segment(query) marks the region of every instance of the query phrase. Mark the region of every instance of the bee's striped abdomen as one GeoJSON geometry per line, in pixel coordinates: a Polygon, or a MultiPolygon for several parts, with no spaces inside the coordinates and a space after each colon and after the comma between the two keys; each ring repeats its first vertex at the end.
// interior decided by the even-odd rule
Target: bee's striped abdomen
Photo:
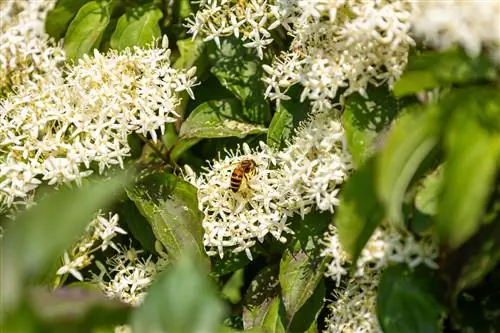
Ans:
{"type": "Polygon", "coordinates": [[[233,192],[237,192],[239,189],[240,188],[243,177],[244,174],[237,169],[235,169],[232,174],[231,176],[230,183],[230,187],[233,192]]]}

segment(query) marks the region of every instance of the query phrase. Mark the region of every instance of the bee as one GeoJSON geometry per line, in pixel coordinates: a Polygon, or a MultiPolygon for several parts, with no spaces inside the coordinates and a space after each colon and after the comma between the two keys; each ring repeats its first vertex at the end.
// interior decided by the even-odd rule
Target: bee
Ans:
{"type": "Polygon", "coordinates": [[[249,178],[255,174],[257,168],[257,164],[254,160],[250,159],[242,159],[237,165],[233,171],[231,175],[230,182],[230,189],[235,193],[240,189],[243,179],[248,183],[249,178]]]}

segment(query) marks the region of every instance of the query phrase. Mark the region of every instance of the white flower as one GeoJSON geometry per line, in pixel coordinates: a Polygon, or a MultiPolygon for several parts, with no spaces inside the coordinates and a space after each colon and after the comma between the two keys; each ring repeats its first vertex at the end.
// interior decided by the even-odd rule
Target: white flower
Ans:
{"type": "Polygon", "coordinates": [[[282,169],[281,187],[286,188],[285,197],[285,205],[289,210],[296,211],[303,217],[313,206],[322,211],[334,212],[334,207],[338,205],[339,201],[337,197],[339,191],[338,186],[346,180],[352,167],[350,156],[346,150],[344,132],[340,122],[336,120],[334,112],[322,112],[311,116],[298,130],[291,144],[277,155],[282,169]]]}
{"type": "Polygon", "coordinates": [[[331,102],[341,91],[343,96],[356,92],[364,95],[368,84],[379,85],[388,82],[390,86],[401,74],[406,64],[409,47],[415,43],[409,34],[412,7],[409,1],[333,0],[284,0],[278,2],[274,11],[278,19],[294,38],[290,50],[282,55],[273,63],[270,75],[263,80],[271,87],[266,94],[271,98],[280,100],[280,92],[299,82],[305,88],[301,97],[311,99],[314,110],[327,110],[332,108],[331,102]]]}
{"type": "Polygon", "coordinates": [[[350,279],[346,286],[342,286],[340,290],[335,292],[335,299],[329,306],[330,314],[327,320],[328,324],[326,332],[331,333],[347,332],[368,333],[382,332],[377,319],[376,311],[377,289],[380,278],[380,274],[371,274],[362,277],[350,279]]]}
{"type": "Polygon", "coordinates": [[[467,52],[471,56],[478,56],[481,50],[484,45],[492,51],[493,59],[500,63],[500,29],[499,25],[500,11],[500,1],[494,0],[471,1],[455,0],[442,1],[428,0],[429,1],[415,1],[416,9],[412,16],[412,29],[415,34],[427,41],[432,45],[441,49],[445,49],[450,47],[456,43],[460,44],[467,52]]]}
{"type": "Polygon", "coordinates": [[[79,257],[71,259],[70,258],[69,254],[65,251],[63,258],[64,265],[58,269],[59,270],[55,273],[58,275],[63,275],[69,273],[74,277],[80,281],[83,281],[83,277],[79,270],[80,269],[84,266],[86,258],[84,257],[79,257]]]}
{"type": "Polygon", "coordinates": [[[287,226],[286,221],[290,213],[283,205],[281,201],[285,192],[281,187],[280,174],[273,151],[262,142],[259,149],[252,152],[246,144],[235,152],[231,152],[223,159],[213,161],[212,165],[197,177],[188,167],[186,171],[186,179],[198,188],[199,209],[204,213],[203,227],[205,231],[204,236],[204,244],[208,249],[207,253],[211,255],[218,254],[222,258],[224,254],[224,249],[229,248],[235,253],[244,251],[251,260],[252,258],[250,249],[257,241],[262,242],[265,236],[270,234],[279,241],[287,241],[283,234],[293,232],[287,226]],[[256,174],[250,178],[247,184],[244,180],[241,189],[235,193],[230,188],[230,180],[232,172],[239,162],[245,159],[251,159],[256,162],[257,166],[256,174]]]}
{"type": "Polygon", "coordinates": [[[129,49],[119,52],[113,50],[101,55],[96,49],[92,58],[86,55],[74,66],[41,74],[34,80],[28,79],[16,88],[16,93],[8,94],[0,103],[0,202],[10,205],[18,198],[22,198],[44,181],[51,185],[73,182],[80,184],[81,179],[92,173],[91,164],[95,164],[100,174],[112,166],[124,167],[124,160],[131,154],[126,137],[133,132],[157,139],[157,132],[164,133],[166,123],[176,121],[175,108],[180,101],[177,93],[185,90],[192,96],[191,88],[195,82],[195,67],[187,71],[176,70],[170,67],[170,51],[153,45],[144,49],[139,48],[129,49]]]}
{"type": "Polygon", "coordinates": [[[164,258],[158,258],[156,261],[150,256],[144,259],[139,256],[143,251],[135,249],[131,247],[127,248],[118,244],[118,253],[106,261],[109,270],[101,263],[97,264],[101,271],[99,275],[94,273],[92,281],[98,285],[108,297],[114,298],[133,305],[140,305],[146,295],[146,291],[158,273],[166,266],[167,262],[164,258]]]}

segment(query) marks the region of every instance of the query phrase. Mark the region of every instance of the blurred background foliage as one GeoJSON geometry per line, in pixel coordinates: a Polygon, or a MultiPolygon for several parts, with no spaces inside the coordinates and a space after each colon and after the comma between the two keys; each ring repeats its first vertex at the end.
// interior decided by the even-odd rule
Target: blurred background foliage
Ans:
{"type": "MultiPolygon", "coordinates": [[[[203,249],[201,220],[195,188],[176,174],[177,167],[188,163],[196,171],[209,160],[243,142],[255,147],[260,139],[279,149],[291,138],[298,123],[307,117],[309,105],[299,99],[303,87],[295,86],[286,92],[290,99],[277,108],[265,99],[261,67],[291,43],[286,35],[260,58],[255,50],[243,47],[238,38],[222,38],[220,50],[214,43],[188,37],[182,21],[196,10],[198,5],[187,0],[161,1],[111,1],[59,0],[46,19],[46,32],[57,40],[62,39],[68,58],[75,61],[95,48],[103,51],[145,45],[166,34],[169,39],[175,69],[196,66],[200,83],[194,90],[195,100],[184,99],[177,109],[178,122],[168,125],[160,143],[154,147],[132,133],[129,139],[136,165],[127,172],[105,179],[89,178],[82,187],[65,189],[50,193],[13,223],[2,223],[6,231],[1,243],[1,310],[2,332],[113,332],[116,325],[130,324],[134,332],[169,332],[174,333],[207,332],[318,332],[324,328],[325,309],[335,285],[323,276],[326,260],[319,255],[319,241],[333,217],[330,213],[311,212],[302,222],[290,220],[296,235],[286,246],[267,241],[259,245],[252,263],[244,254],[208,258],[203,249]],[[106,298],[90,284],[67,280],[52,290],[55,262],[81,232],[96,210],[107,206],[120,213],[122,225],[146,253],[160,256],[154,244],[157,239],[168,254],[169,265],[150,288],[144,303],[137,308],[106,298]]],[[[470,58],[459,48],[441,52],[425,49],[411,55],[406,71],[391,91],[386,86],[369,88],[366,98],[354,93],[345,100],[341,118],[356,169],[342,190],[341,203],[334,219],[342,244],[355,261],[376,227],[385,219],[398,228],[408,229],[417,236],[435,233],[440,241],[439,270],[410,269],[404,265],[392,266],[384,272],[378,289],[377,310],[380,325],[385,332],[495,332],[500,326],[499,282],[500,236],[500,102],[498,69],[485,57],[470,58]]]]}

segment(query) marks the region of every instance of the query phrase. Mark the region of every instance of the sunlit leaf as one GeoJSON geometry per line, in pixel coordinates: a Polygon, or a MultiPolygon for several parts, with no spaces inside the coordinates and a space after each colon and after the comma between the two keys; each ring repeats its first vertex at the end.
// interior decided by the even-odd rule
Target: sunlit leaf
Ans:
{"type": "Polygon", "coordinates": [[[147,250],[151,253],[155,253],[155,243],[156,239],[153,231],[151,226],[148,221],[139,211],[133,202],[128,200],[119,205],[118,209],[120,216],[120,221],[125,222],[130,233],[141,245],[143,249],[147,250]]]}
{"type": "Polygon", "coordinates": [[[149,222],[157,239],[161,242],[169,256],[174,259],[179,257],[187,251],[191,251],[208,265],[209,261],[205,253],[202,240],[203,236],[203,229],[201,223],[203,216],[198,207],[196,188],[187,182],[171,174],[165,173],[157,173],[145,177],[132,188],[127,189],[128,196],[134,202],[141,213],[149,222]]]}
{"type": "Polygon", "coordinates": [[[69,59],[76,60],[98,47],[102,36],[110,19],[110,4],[105,1],[91,1],[82,6],[69,26],[64,39],[64,49],[69,59]]]}
{"type": "Polygon", "coordinates": [[[159,22],[163,15],[162,11],[153,5],[147,4],[149,5],[135,6],[124,14],[118,19],[117,25],[115,30],[111,37],[110,42],[111,48],[119,50],[123,50],[128,47],[138,46],[140,47],[151,43],[161,36],[161,32],[159,22]]]}
{"type": "Polygon", "coordinates": [[[211,101],[203,103],[196,108],[183,123],[180,129],[179,138],[170,156],[175,160],[185,151],[202,139],[211,138],[238,137],[244,137],[251,134],[255,134],[266,133],[267,129],[259,125],[247,123],[241,119],[239,102],[234,99],[226,99],[218,101],[211,101]]]}
{"type": "Polygon", "coordinates": [[[342,117],[342,123],[346,133],[348,149],[352,156],[354,163],[359,166],[370,156],[376,151],[378,142],[388,129],[392,121],[396,116],[400,109],[399,101],[393,97],[388,88],[384,86],[368,92],[370,98],[366,98],[358,94],[351,94],[346,100],[342,117]]]}
{"type": "Polygon", "coordinates": [[[287,93],[291,95],[291,99],[282,101],[276,111],[269,126],[269,129],[267,135],[267,144],[272,147],[283,148],[288,140],[290,142],[295,128],[296,129],[300,122],[306,119],[309,109],[309,103],[305,102],[300,102],[300,89],[297,87],[292,87],[291,91],[287,93]]]}
{"type": "Polygon", "coordinates": [[[241,100],[243,105],[242,114],[244,121],[265,125],[269,123],[271,117],[269,105],[267,101],[264,97],[265,89],[264,83],[261,79],[263,75],[262,63],[257,54],[255,49],[244,47],[242,42],[235,38],[227,38],[221,41],[221,49],[214,47],[212,48],[211,57],[213,64],[211,71],[219,80],[221,84],[233,93],[237,98],[241,100]]]}
{"type": "Polygon", "coordinates": [[[391,129],[389,136],[381,153],[376,160],[376,189],[379,197],[386,208],[389,220],[396,225],[402,226],[403,221],[402,210],[402,204],[407,190],[411,182],[416,175],[423,162],[437,145],[439,139],[438,134],[439,128],[439,124],[433,112],[426,110],[416,110],[415,112],[406,114],[399,118],[391,129]]]}
{"type": "Polygon", "coordinates": [[[61,39],[65,34],[71,21],[76,15],[79,9],[86,3],[91,0],[58,0],[55,5],[53,9],[48,12],[45,22],[45,30],[47,34],[57,40],[61,39]]]}

